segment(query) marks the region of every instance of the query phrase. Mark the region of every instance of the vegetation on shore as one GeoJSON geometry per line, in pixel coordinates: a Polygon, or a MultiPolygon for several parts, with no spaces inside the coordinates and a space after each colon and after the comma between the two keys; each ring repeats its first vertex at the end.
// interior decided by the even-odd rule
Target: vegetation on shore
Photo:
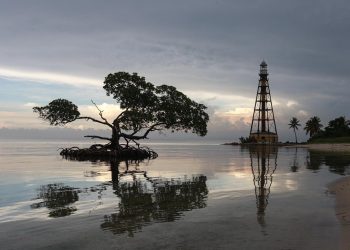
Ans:
{"type": "MultiPolygon", "coordinates": [[[[315,143],[350,143],[350,121],[346,120],[345,116],[338,117],[333,120],[329,121],[328,125],[323,129],[320,118],[316,116],[312,116],[306,123],[304,129],[310,136],[309,141],[308,139],[307,143],[317,144],[315,143]]],[[[295,138],[295,143],[298,144],[297,134],[296,132],[301,125],[299,120],[295,117],[292,117],[288,125],[290,129],[293,129],[295,138]]],[[[239,137],[240,145],[241,144],[256,144],[256,141],[254,141],[254,138],[248,137],[239,137]]],[[[227,145],[238,145],[239,143],[227,143],[227,145]]],[[[280,145],[291,144],[288,142],[284,143],[279,143],[280,145]]]]}
{"type": "Polygon", "coordinates": [[[310,138],[307,143],[350,143],[350,121],[346,120],[345,116],[338,117],[333,120],[329,121],[328,126],[325,127],[324,130],[322,128],[323,126],[319,117],[316,116],[309,119],[306,123],[304,129],[308,135],[310,133],[310,138]]]}
{"type": "Polygon", "coordinates": [[[319,144],[336,143],[350,143],[350,136],[342,136],[344,137],[322,138],[315,138],[309,141],[309,143],[314,144],[319,144]]]}

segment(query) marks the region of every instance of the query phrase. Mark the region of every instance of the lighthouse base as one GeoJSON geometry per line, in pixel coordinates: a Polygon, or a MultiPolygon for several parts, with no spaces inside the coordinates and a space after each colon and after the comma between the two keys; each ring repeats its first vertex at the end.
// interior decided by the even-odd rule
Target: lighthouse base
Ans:
{"type": "Polygon", "coordinates": [[[250,139],[255,142],[257,143],[274,144],[278,143],[278,135],[275,133],[271,133],[265,132],[263,133],[251,133],[250,135],[250,139]]]}

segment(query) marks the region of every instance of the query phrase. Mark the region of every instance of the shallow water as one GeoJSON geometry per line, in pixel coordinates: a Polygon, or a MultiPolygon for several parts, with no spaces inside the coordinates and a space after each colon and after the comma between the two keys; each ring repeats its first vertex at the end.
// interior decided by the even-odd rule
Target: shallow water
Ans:
{"type": "Polygon", "coordinates": [[[93,162],[68,161],[61,158],[56,150],[60,147],[71,146],[72,142],[4,142],[0,143],[1,174],[0,179],[0,249],[70,248],[75,249],[162,249],[336,249],[340,248],[344,226],[336,215],[333,195],[328,192],[327,185],[350,173],[350,155],[342,153],[328,153],[312,151],[302,148],[277,148],[269,147],[245,148],[237,146],[182,144],[155,144],[150,146],[160,154],[157,159],[139,163],[93,162]]]}

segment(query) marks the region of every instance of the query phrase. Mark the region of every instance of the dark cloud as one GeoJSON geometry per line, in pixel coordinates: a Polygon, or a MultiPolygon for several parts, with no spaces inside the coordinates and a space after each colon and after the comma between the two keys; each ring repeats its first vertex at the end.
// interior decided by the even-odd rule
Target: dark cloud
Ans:
{"type": "MultiPolygon", "coordinates": [[[[202,0],[173,1],[167,0],[137,1],[87,1],[20,1],[2,1],[0,12],[1,45],[0,50],[1,58],[0,67],[22,70],[44,71],[88,77],[102,80],[107,73],[122,70],[139,72],[158,84],[172,84],[184,91],[195,91],[199,90],[213,93],[213,97],[222,94],[254,98],[258,77],[257,72],[260,61],[264,58],[269,65],[272,93],[273,99],[280,103],[286,103],[289,99],[298,102],[300,110],[307,111],[310,115],[318,115],[325,121],[340,115],[349,115],[347,109],[350,103],[347,99],[350,73],[349,48],[350,32],[348,28],[350,21],[350,2],[343,0],[328,1],[324,0],[315,1],[307,0],[288,1],[270,0],[237,1],[221,0],[214,1],[202,0]]],[[[282,117],[294,116],[298,111],[276,107],[276,111],[282,117]]],[[[284,119],[281,126],[285,126],[288,122],[284,119]]]]}

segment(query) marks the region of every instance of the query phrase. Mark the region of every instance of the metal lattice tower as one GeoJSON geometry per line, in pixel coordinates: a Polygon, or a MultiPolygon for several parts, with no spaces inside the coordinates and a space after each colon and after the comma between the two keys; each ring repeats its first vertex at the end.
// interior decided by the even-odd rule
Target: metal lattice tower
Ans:
{"type": "Polygon", "coordinates": [[[260,65],[260,70],[259,75],[260,77],[259,82],[254,109],[251,126],[250,133],[250,139],[258,143],[278,143],[278,138],[275,120],[272,103],[269,84],[267,65],[264,60],[260,65]]]}

